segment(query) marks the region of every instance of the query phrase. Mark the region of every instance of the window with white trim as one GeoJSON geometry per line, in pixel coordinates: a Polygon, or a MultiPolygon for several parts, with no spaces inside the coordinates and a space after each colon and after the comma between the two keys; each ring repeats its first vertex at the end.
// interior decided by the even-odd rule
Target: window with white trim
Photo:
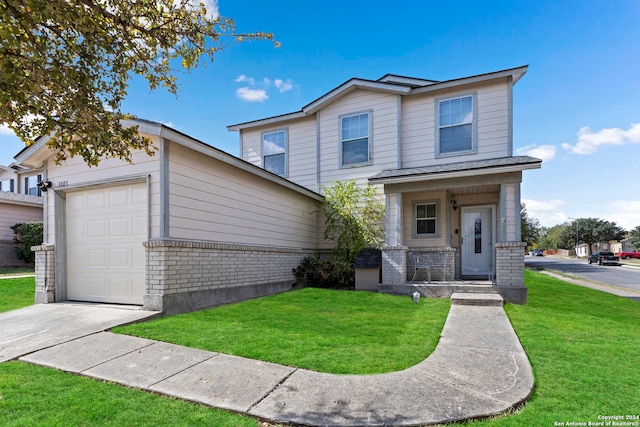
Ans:
{"type": "Polygon", "coordinates": [[[277,131],[262,133],[262,152],[263,168],[278,175],[285,176],[287,175],[287,150],[288,146],[287,135],[287,130],[279,130],[277,131]]]}
{"type": "Polygon", "coordinates": [[[436,236],[438,231],[437,228],[437,203],[434,202],[430,203],[415,203],[415,234],[419,237],[423,237],[436,236]]]}
{"type": "Polygon", "coordinates": [[[24,180],[25,185],[24,188],[24,193],[29,195],[38,196],[42,196],[41,191],[37,186],[41,179],[41,175],[32,175],[34,176],[25,177],[24,180]]]}
{"type": "Polygon", "coordinates": [[[474,103],[473,95],[466,96],[441,100],[438,101],[438,137],[437,139],[439,155],[448,155],[469,153],[474,151],[474,103]]]}
{"type": "Polygon", "coordinates": [[[341,147],[341,166],[348,166],[365,164],[369,164],[371,159],[370,148],[370,112],[368,112],[346,115],[340,117],[341,147]]]}
{"type": "Polygon", "coordinates": [[[14,180],[12,179],[7,179],[9,180],[0,181],[0,191],[7,192],[14,192],[14,180]]]}

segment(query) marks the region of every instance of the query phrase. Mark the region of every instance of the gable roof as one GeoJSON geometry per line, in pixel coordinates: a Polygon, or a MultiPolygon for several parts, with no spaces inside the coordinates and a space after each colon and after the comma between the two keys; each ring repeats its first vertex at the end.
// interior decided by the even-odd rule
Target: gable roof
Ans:
{"type": "MultiPolygon", "coordinates": [[[[123,126],[137,125],[141,133],[166,139],[227,164],[302,194],[319,201],[323,201],[324,197],[318,193],[304,187],[219,149],[179,131],[160,123],[143,119],[123,120],[123,126]]],[[[33,167],[38,167],[53,154],[47,145],[49,136],[37,138],[35,143],[19,152],[15,157],[16,163],[33,167]]]]}
{"type": "Polygon", "coordinates": [[[277,123],[293,119],[307,117],[329,104],[341,98],[349,93],[359,89],[405,95],[413,95],[487,81],[508,77],[512,79],[513,85],[526,73],[528,66],[524,66],[461,78],[443,81],[438,81],[387,74],[376,81],[372,80],[353,78],[347,81],[306,105],[299,111],[257,120],[227,126],[228,131],[234,131],[277,123]]]}

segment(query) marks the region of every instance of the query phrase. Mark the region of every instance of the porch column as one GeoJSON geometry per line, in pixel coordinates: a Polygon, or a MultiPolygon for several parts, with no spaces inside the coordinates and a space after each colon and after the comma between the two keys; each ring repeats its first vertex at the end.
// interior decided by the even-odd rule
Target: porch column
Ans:
{"type": "Polygon", "coordinates": [[[406,263],[407,247],[403,245],[402,203],[402,193],[391,193],[385,195],[386,206],[385,223],[385,245],[381,247],[382,255],[382,285],[398,285],[406,283],[406,263]]]}
{"type": "Polygon", "coordinates": [[[524,250],[527,243],[521,242],[521,216],[520,183],[501,184],[500,191],[500,238],[495,247],[496,265],[496,286],[500,288],[499,292],[508,302],[523,304],[527,302],[527,290],[524,284],[524,250]]]}

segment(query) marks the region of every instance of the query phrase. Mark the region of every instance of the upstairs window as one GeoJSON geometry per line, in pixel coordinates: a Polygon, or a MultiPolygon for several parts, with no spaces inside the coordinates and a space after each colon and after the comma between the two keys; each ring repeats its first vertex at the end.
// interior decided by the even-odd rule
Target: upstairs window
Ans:
{"type": "Polygon", "coordinates": [[[7,192],[14,192],[14,179],[10,179],[8,180],[0,181],[0,191],[7,192]]]}
{"type": "Polygon", "coordinates": [[[438,128],[437,126],[438,155],[448,155],[463,154],[475,152],[474,137],[475,126],[474,121],[474,99],[472,95],[442,100],[438,100],[438,128]]]}
{"type": "Polygon", "coordinates": [[[33,176],[25,177],[24,180],[25,185],[24,186],[24,193],[30,195],[37,196],[41,196],[41,191],[37,185],[41,180],[41,175],[35,175],[33,176]]]}
{"type": "Polygon", "coordinates": [[[287,176],[287,149],[288,143],[286,130],[278,130],[280,131],[269,132],[262,134],[262,152],[263,168],[273,173],[283,176],[287,176]]]}
{"type": "Polygon", "coordinates": [[[437,224],[437,203],[415,203],[415,233],[416,237],[429,237],[438,235],[437,224]]]}
{"type": "Polygon", "coordinates": [[[371,160],[370,147],[370,112],[360,113],[342,116],[340,119],[341,145],[341,166],[347,166],[369,164],[371,160]]]}

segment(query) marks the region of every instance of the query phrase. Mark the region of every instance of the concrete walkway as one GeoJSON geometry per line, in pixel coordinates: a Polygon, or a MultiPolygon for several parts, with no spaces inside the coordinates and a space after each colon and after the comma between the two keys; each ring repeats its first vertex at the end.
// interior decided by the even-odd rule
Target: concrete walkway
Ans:
{"type": "MultiPolygon", "coordinates": [[[[321,373],[184,347],[151,340],[102,332],[86,335],[19,357],[22,361],[55,368],[241,413],[278,423],[291,423],[315,426],[411,426],[443,423],[500,414],[520,405],[530,397],[534,384],[532,372],[528,359],[502,307],[502,299],[496,295],[477,296],[453,295],[451,308],[437,348],[424,362],[403,371],[376,375],[338,375],[321,373]]],[[[6,325],[0,317],[0,324],[6,325]]]]}

